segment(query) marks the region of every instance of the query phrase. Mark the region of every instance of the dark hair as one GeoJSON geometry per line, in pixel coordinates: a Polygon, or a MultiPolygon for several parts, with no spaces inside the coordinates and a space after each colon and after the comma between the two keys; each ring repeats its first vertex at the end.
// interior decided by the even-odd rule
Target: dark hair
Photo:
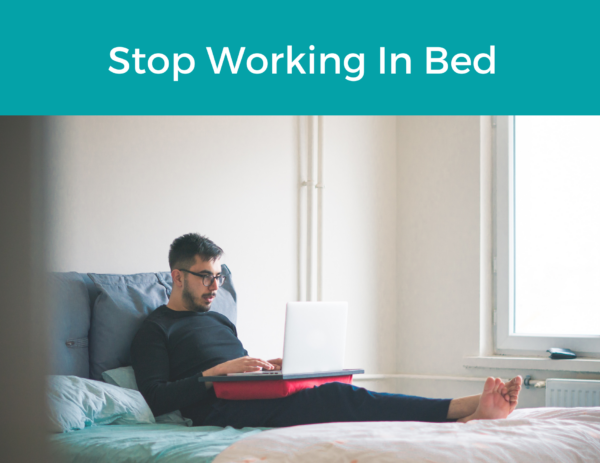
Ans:
{"type": "Polygon", "coordinates": [[[171,270],[181,266],[185,267],[189,267],[193,265],[195,261],[195,256],[199,255],[203,261],[213,261],[219,258],[223,255],[223,250],[208,238],[195,233],[189,233],[175,239],[170,246],[169,257],[169,263],[171,270]]]}

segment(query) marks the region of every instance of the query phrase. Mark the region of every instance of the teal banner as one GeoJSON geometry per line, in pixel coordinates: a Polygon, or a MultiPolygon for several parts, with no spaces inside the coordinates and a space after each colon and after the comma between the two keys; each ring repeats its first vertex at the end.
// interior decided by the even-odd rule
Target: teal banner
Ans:
{"type": "Polygon", "coordinates": [[[0,78],[0,113],[14,115],[153,115],[370,114],[452,115],[479,114],[599,114],[600,103],[598,55],[600,2],[440,2],[358,2],[354,1],[256,2],[121,2],[15,2],[3,6],[1,31],[2,63],[0,78]]]}

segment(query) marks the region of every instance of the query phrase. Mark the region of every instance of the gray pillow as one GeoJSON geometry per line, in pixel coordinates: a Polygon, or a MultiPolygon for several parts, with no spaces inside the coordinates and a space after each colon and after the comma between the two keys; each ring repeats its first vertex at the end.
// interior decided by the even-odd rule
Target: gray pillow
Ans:
{"type": "Polygon", "coordinates": [[[147,315],[160,306],[168,302],[167,287],[161,282],[166,276],[162,274],[160,280],[156,273],[147,273],[131,275],[87,274],[100,292],[93,306],[90,334],[90,375],[92,379],[102,380],[102,372],[123,366],[131,365],[130,354],[130,347],[134,336],[140,325],[147,315]]]}
{"type": "MultiPolygon", "coordinates": [[[[124,366],[131,366],[130,349],[133,338],[146,316],[158,307],[167,303],[171,292],[172,280],[170,272],[161,272],[130,275],[88,274],[99,294],[94,303],[92,312],[90,334],[90,378],[98,380],[102,379],[102,372],[124,366]]],[[[226,279],[212,304],[211,309],[226,316],[235,324],[237,319],[236,293],[228,266],[222,265],[222,273],[226,275],[226,279]]]]}
{"type": "Polygon", "coordinates": [[[66,273],[49,273],[47,282],[49,293],[49,300],[51,309],[50,324],[50,339],[52,355],[49,356],[51,374],[60,375],[74,375],[85,378],[89,378],[89,361],[88,334],[90,327],[90,302],[87,287],[81,274],[74,272],[66,273]]]}
{"type": "MultiPolygon", "coordinates": [[[[103,372],[101,377],[108,383],[117,386],[138,391],[138,389],[133,368],[129,366],[127,367],[123,367],[103,372]]],[[[167,424],[176,424],[180,425],[193,426],[193,421],[182,416],[179,410],[178,410],[168,413],[155,417],[156,423],[167,424]]]]}

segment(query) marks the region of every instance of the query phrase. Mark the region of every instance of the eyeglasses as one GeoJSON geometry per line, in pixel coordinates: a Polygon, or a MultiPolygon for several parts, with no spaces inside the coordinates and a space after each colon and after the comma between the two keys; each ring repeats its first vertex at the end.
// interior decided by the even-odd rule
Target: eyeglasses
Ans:
{"type": "Polygon", "coordinates": [[[188,273],[196,276],[202,278],[202,281],[205,287],[211,287],[215,279],[219,288],[224,283],[226,276],[221,274],[217,275],[197,273],[190,271],[186,269],[177,269],[180,271],[188,273]]]}

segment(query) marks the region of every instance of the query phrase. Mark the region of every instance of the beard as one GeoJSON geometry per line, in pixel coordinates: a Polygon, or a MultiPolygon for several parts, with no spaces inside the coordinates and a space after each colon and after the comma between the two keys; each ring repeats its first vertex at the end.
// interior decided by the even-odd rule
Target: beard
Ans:
{"type": "Polygon", "coordinates": [[[197,300],[191,293],[187,288],[184,279],[184,286],[182,292],[182,299],[185,306],[188,310],[199,313],[204,313],[209,311],[212,303],[206,304],[207,303],[198,302],[197,300]]]}

